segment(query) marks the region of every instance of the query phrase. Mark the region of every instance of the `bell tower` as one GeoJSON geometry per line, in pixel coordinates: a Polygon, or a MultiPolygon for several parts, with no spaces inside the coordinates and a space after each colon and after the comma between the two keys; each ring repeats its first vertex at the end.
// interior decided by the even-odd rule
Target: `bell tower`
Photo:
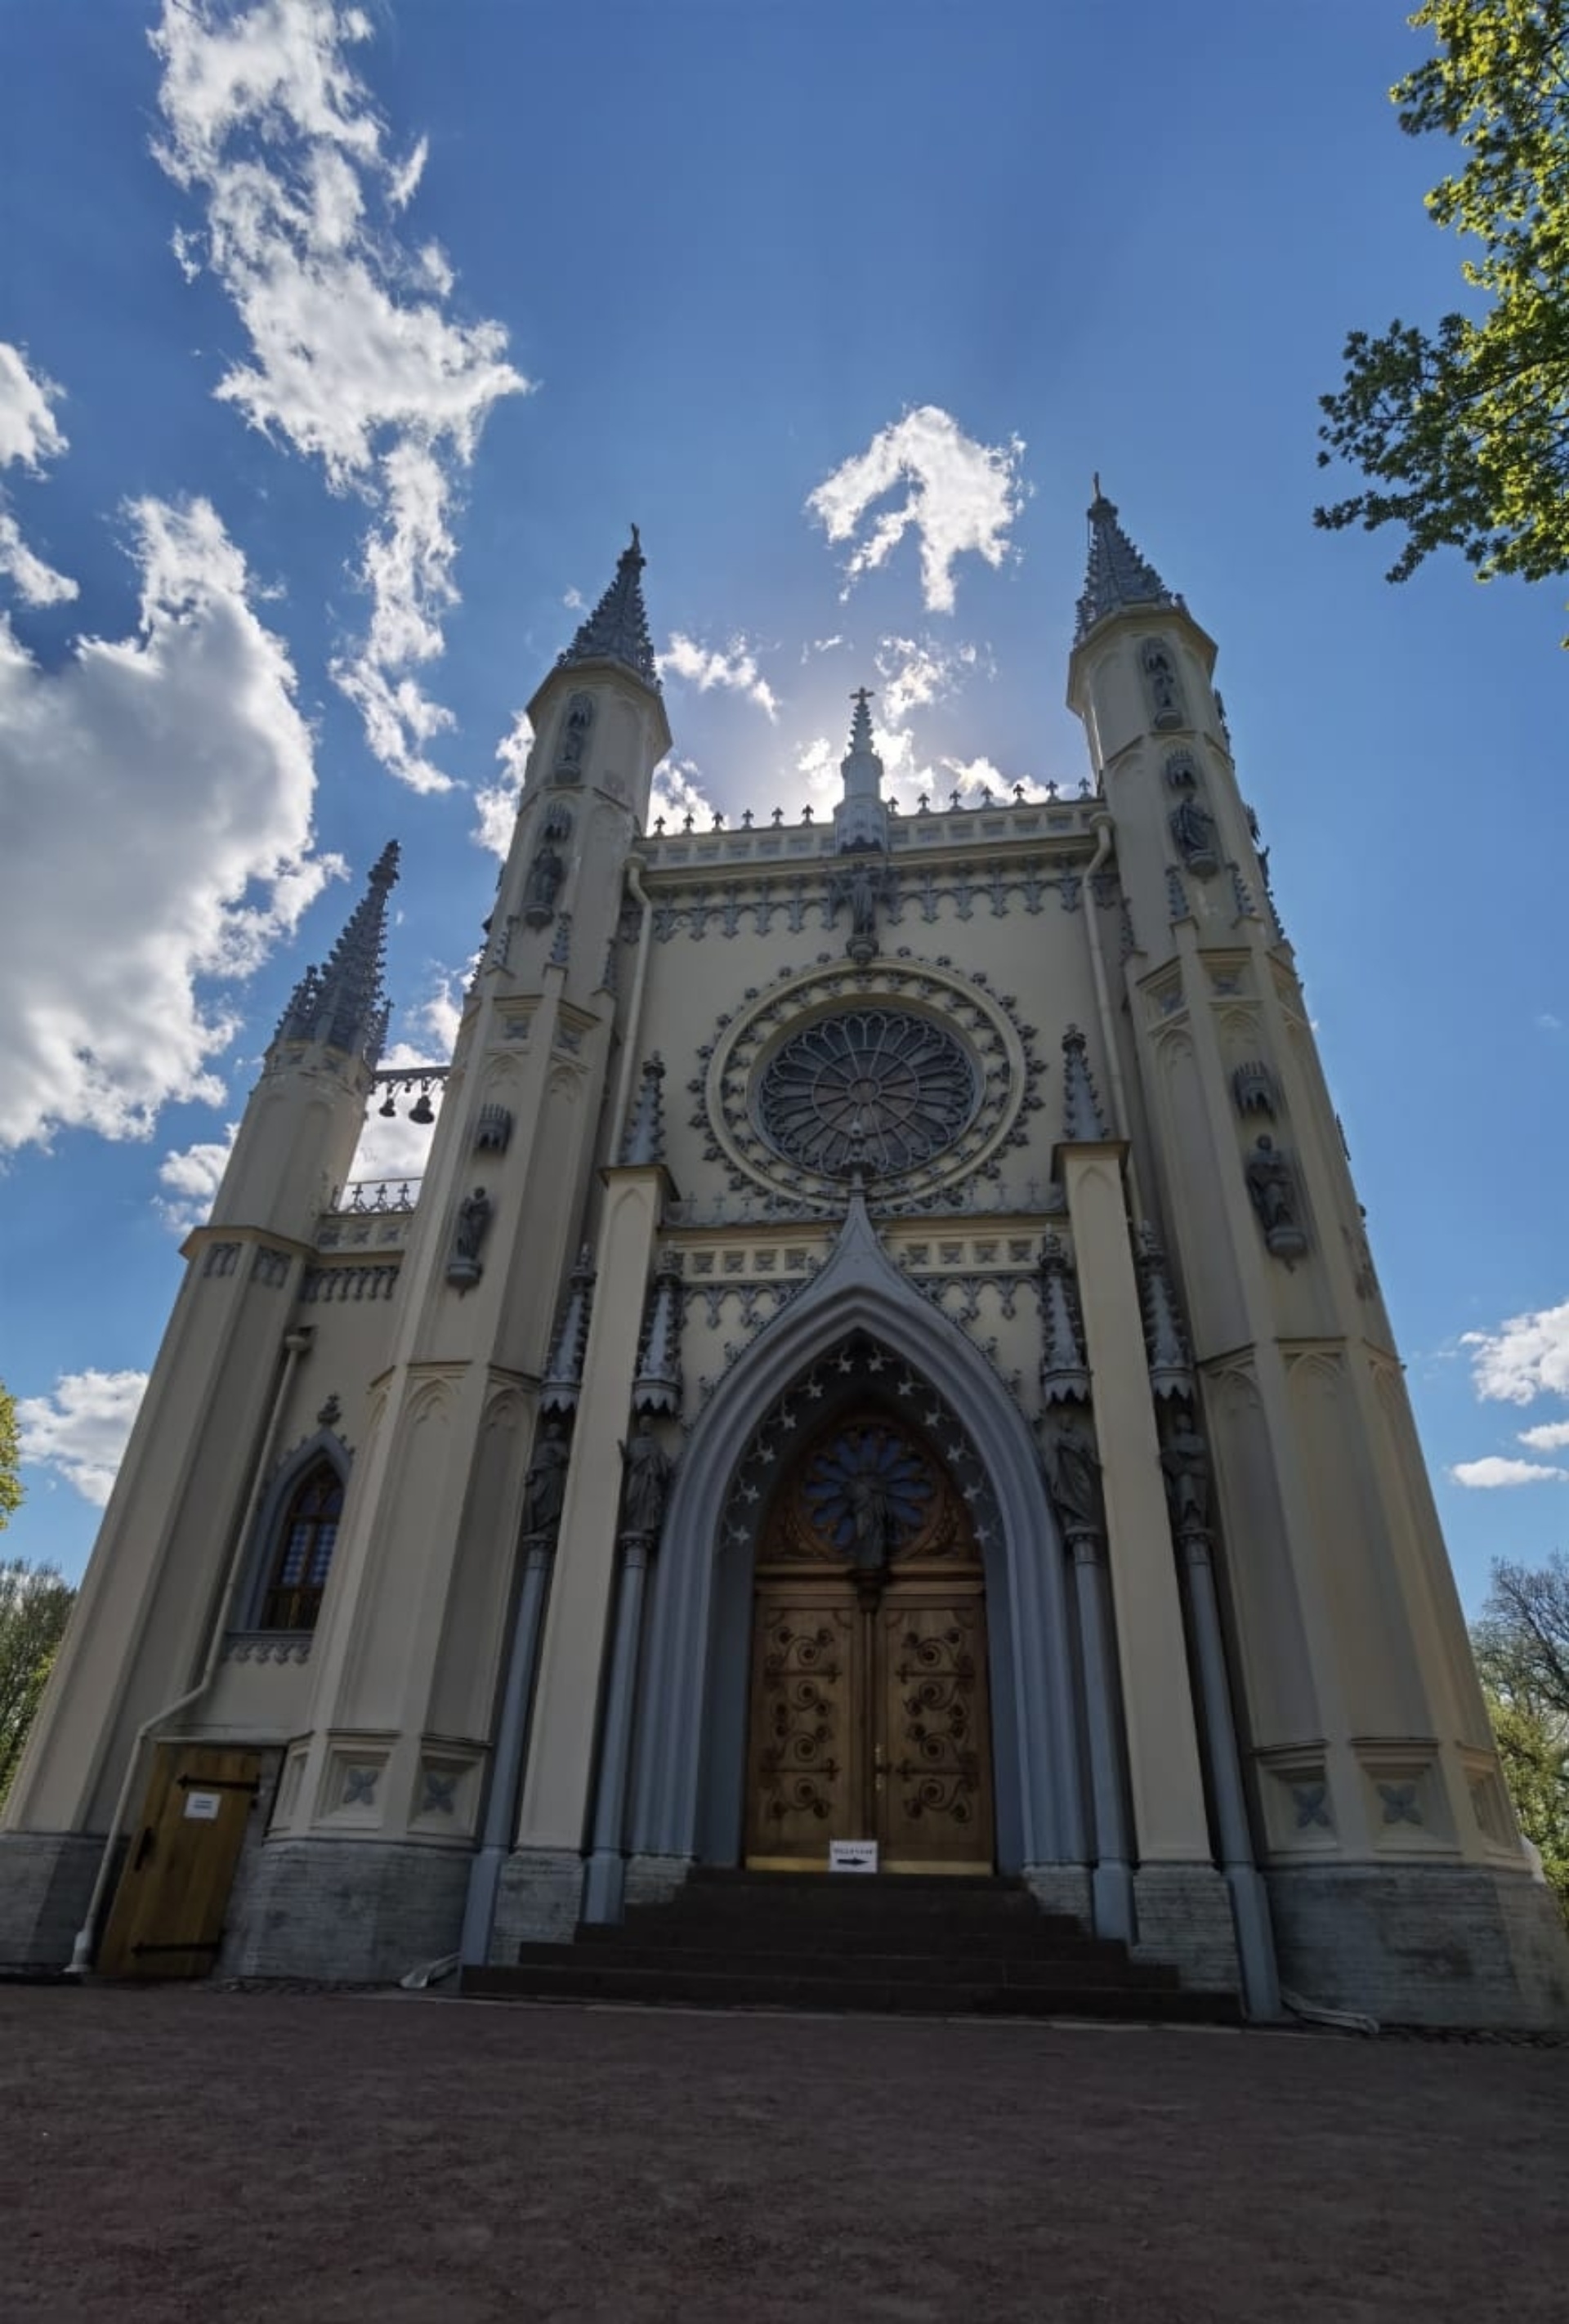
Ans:
{"type": "Polygon", "coordinates": [[[1191,1484],[1196,1457],[1212,1477],[1232,1672],[1256,1849],[1269,1886],[1282,1982],[1318,2000],[1410,2014],[1408,1945],[1428,1914],[1468,1932],[1481,1975],[1526,1985],[1536,1900],[1500,1771],[1352,1180],[1290,947],[1277,918],[1214,681],[1215,643],[1131,540],[1097,480],[1068,685],[1111,823],[1129,936],[1121,996],[1136,1167],[1186,1298],[1198,1384],[1196,1426],[1162,1407],[1166,1465],[1191,1484]]]}

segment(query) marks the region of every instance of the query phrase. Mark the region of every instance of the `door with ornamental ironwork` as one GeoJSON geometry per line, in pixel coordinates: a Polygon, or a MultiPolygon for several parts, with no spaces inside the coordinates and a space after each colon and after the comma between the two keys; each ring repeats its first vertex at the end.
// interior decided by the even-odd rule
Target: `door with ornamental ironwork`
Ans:
{"type": "Polygon", "coordinates": [[[810,1443],[776,1495],[760,1538],[755,1583],[747,1794],[746,1858],[752,1868],[826,1869],[830,1840],[876,1839],[882,1869],[957,1873],[990,1868],[993,1846],[983,1577],[966,1504],[931,1444],[892,1417],[874,1411],[830,1426],[810,1443]]]}

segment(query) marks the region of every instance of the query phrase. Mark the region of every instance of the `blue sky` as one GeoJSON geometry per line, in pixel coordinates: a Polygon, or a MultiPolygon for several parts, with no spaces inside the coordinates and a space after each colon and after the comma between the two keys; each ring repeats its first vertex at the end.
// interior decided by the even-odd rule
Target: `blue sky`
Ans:
{"type": "MultiPolygon", "coordinates": [[[[739,814],[824,799],[856,684],[875,686],[881,746],[897,788],[1080,779],[1085,753],[1062,695],[1094,469],[1140,545],[1215,637],[1244,788],[1260,816],[1401,1342],[1463,1594],[1479,1603],[1492,1554],[1537,1560],[1564,1538],[1569,1479],[1569,1258],[1562,1222],[1569,996],[1559,953],[1564,590],[1475,583],[1457,561],[1388,588],[1394,541],[1314,532],[1315,395],[1335,383],[1345,329],[1433,317],[1457,300],[1457,253],[1420,208],[1444,154],[1399,136],[1385,90],[1423,52],[1398,0],[960,4],[658,0],[586,8],[511,0],[27,5],[0,6],[0,1374],[23,1402],[29,1498],[5,1545],[77,1572],[180,1276],[179,1228],[199,1210],[289,985],[326,948],[386,837],[405,845],[389,965],[401,1057],[444,1055],[454,990],[490,902],[526,702],[638,520],[677,754],[665,793],[739,814]]],[[[366,1152],[367,1168],[418,1160],[398,1143],[366,1152]]]]}

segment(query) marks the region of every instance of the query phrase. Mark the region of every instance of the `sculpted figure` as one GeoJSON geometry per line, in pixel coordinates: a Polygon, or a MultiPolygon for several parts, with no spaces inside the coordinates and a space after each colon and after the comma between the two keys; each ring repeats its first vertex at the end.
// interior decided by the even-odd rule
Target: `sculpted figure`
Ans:
{"type": "Polygon", "coordinates": [[[1100,1532],[1103,1529],[1103,1508],[1101,1481],[1102,1467],[1090,1430],[1073,1419],[1066,1420],[1052,1439],[1048,1456],[1048,1482],[1052,1500],[1065,1534],[1100,1532]]]}
{"type": "Polygon", "coordinates": [[[1156,715],[1156,726],[1172,726],[1180,723],[1180,708],[1175,667],[1161,644],[1152,641],[1142,650],[1141,661],[1156,715]]]}
{"type": "Polygon", "coordinates": [[[1209,1501],[1209,1466],[1207,1443],[1197,1430],[1190,1415],[1181,1410],[1162,1447],[1161,1459],[1173,1519],[1178,1533],[1186,1528],[1207,1527],[1209,1501]]]}
{"type": "Polygon", "coordinates": [[[1174,839],[1186,862],[1194,869],[1213,868],[1215,862],[1214,819],[1205,808],[1191,797],[1184,797],[1169,816],[1169,825],[1174,839]]]}
{"type": "Polygon", "coordinates": [[[662,1517],[672,1465],[652,1433],[651,1421],[646,1416],[641,1418],[632,1441],[622,1445],[624,1471],[623,1502],[623,1530],[650,1536],[657,1535],[662,1517]]]}
{"type": "Polygon", "coordinates": [[[1293,1190],[1289,1163],[1275,1148],[1271,1137],[1260,1134],[1246,1167],[1247,1183],[1255,1209],[1266,1232],[1293,1226],[1293,1190]]]}
{"type": "Polygon", "coordinates": [[[845,1496],[851,1512],[855,1563],[873,1568],[883,1564],[893,1544],[894,1514],[882,1480],[873,1469],[862,1469],[846,1480],[845,1496]]]}
{"type": "Polygon", "coordinates": [[[523,1535],[553,1535],[559,1524],[563,1508],[569,1452],[560,1425],[551,1421],[534,1448],[533,1458],[525,1480],[522,1512],[523,1535]]]}
{"type": "Polygon", "coordinates": [[[595,708],[593,697],[586,693],[577,693],[570,698],[557,756],[557,770],[574,778],[580,769],[588,733],[593,722],[595,708]]]}
{"type": "Polygon", "coordinates": [[[476,1260],[493,1214],[493,1206],[485,1188],[479,1185],[464,1200],[459,1208],[454,1250],[457,1259],[472,1262],[476,1260]]]}
{"type": "Polygon", "coordinates": [[[559,890],[565,869],[561,854],[547,837],[541,844],[533,858],[526,879],[523,899],[525,911],[530,918],[549,918],[553,913],[556,898],[559,890]]]}

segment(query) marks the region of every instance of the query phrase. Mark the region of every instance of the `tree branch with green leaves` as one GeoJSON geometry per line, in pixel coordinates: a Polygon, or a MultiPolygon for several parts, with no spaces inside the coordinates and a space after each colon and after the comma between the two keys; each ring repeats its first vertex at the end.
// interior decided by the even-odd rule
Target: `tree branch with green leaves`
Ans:
{"type": "Polygon", "coordinates": [[[1438,50],[1391,90],[1402,130],[1414,137],[1436,133],[1457,143],[1466,159],[1426,197],[1429,217],[1466,242],[1461,277],[1475,296],[1472,311],[1445,314],[1432,332],[1396,320],[1380,336],[1353,330],[1343,347],[1344,378],[1337,392],[1321,397],[1321,467],[1339,459],[1361,472],[1365,488],[1314,512],[1323,529],[1402,527],[1406,539],[1387,578],[1403,582],[1435,549],[1456,548],[1483,581],[1509,574],[1532,582],[1569,571],[1569,0],[1426,0],[1409,22],[1434,35],[1438,50]]]}

